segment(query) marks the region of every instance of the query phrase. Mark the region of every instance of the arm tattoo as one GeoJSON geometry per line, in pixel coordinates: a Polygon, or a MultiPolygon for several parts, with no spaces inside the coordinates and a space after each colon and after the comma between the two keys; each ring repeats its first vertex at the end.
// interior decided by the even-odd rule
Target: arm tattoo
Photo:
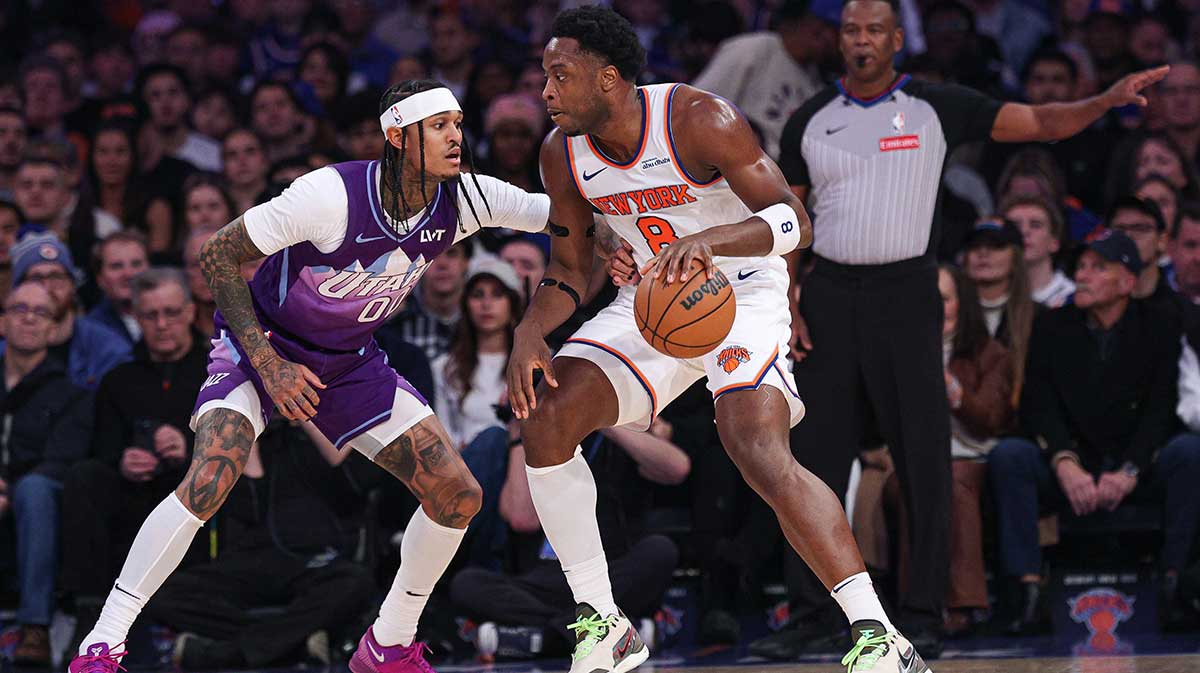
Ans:
{"type": "Polygon", "coordinates": [[[211,289],[214,300],[234,334],[256,368],[274,357],[274,351],[266,340],[262,328],[255,315],[249,287],[240,274],[240,264],[263,257],[247,233],[243,221],[241,216],[215,233],[201,248],[199,260],[202,271],[211,289]]]}
{"type": "Polygon", "coordinates": [[[254,441],[254,435],[251,423],[243,414],[229,409],[217,408],[204,413],[198,421],[194,454],[188,473],[176,491],[177,496],[197,517],[207,520],[217,511],[242,473],[254,441]]]}
{"type": "Polygon", "coordinates": [[[420,422],[374,456],[374,461],[403,482],[422,503],[435,513],[433,520],[440,525],[455,528],[464,528],[478,509],[480,500],[479,486],[458,454],[449,448],[444,437],[430,428],[425,422],[420,422]]]}

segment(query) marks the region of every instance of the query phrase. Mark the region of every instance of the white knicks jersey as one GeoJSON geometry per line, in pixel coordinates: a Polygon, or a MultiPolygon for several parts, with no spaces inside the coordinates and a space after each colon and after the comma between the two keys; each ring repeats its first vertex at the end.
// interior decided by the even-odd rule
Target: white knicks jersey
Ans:
{"type": "MultiPolygon", "coordinates": [[[[623,164],[605,156],[588,135],[563,138],[574,184],[615,233],[632,245],[634,259],[640,267],[657,254],[659,250],[678,238],[716,226],[740,222],[752,216],[752,212],[733,192],[724,178],[719,175],[707,182],[699,182],[688,175],[677,154],[670,126],[671,101],[680,84],[660,84],[638,87],[643,110],[640,150],[632,160],[623,164]]],[[[742,280],[762,271],[755,285],[762,287],[769,280],[786,292],[788,285],[786,262],[780,257],[755,257],[747,258],[715,257],[714,262],[733,281],[740,272],[742,280]]]]}

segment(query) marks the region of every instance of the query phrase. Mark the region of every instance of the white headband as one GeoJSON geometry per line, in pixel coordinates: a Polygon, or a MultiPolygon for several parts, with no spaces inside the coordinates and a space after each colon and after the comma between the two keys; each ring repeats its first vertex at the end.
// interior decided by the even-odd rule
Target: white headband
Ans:
{"type": "Polygon", "coordinates": [[[389,128],[397,127],[401,128],[435,115],[450,111],[461,111],[461,107],[452,92],[446,87],[429,90],[414,94],[394,104],[380,116],[380,123],[385,136],[389,128]]]}

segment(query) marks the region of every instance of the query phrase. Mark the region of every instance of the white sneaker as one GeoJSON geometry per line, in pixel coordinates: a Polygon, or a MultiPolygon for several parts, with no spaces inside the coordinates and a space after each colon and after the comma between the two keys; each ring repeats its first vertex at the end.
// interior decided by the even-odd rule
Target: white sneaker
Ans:
{"type": "Polygon", "coordinates": [[[575,631],[577,640],[569,673],[627,673],[646,661],[650,655],[649,650],[628,618],[622,613],[606,617],[600,616],[589,604],[578,604],[576,610],[576,621],[567,626],[575,631]]]}
{"type": "Polygon", "coordinates": [[[861,620],[851,625],[851,632],[856,644],[841,662],[850,673],[932,673],[910,642],[897,631],[885,632],[883,624],[872,620],[861,620]]]}

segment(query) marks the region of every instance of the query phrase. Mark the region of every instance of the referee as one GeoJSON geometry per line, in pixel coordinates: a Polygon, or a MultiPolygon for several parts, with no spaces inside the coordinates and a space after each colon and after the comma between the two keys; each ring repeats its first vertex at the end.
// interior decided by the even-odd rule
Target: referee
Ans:
{"type": "MultiPolygon", "coordinates": [[[[908,571],[899,605],[900,626],[923,652],[939,652],[948,560],[950,493],[949,411],[943,374],[942,311],[936,272],[938,190],[945,159],[960,143],[990,139],[1003,142],[1051,141],[1067,138],[1084,129],[1112,107],[1146,103],[1138,91],[1166,76],[1166,67],[1130,75],[1099,96],[1075,102],[1033,106],[1000,102],[963,86],[922,83],[894,70],[893,61],[905,38],[898,22],[899,0],[850,0],[843,6],[839,45],[848,75],[807,101],[791,118],[782,134],[780,164],[797,194],[813,205],[815,268],[804,283],[793,325],[798,350],[797,384],[809,412],[792,437],[799,460],[839,494],[846,492],[852,461],[874,429],[890,449],[911,520],[908,571]]],[[[802,652],[805,644],[829,631],[817,612],[832,600],[814,578],[791,588],[799,624],[752,646],[753,653],[783,660],[802,652]]]]}

